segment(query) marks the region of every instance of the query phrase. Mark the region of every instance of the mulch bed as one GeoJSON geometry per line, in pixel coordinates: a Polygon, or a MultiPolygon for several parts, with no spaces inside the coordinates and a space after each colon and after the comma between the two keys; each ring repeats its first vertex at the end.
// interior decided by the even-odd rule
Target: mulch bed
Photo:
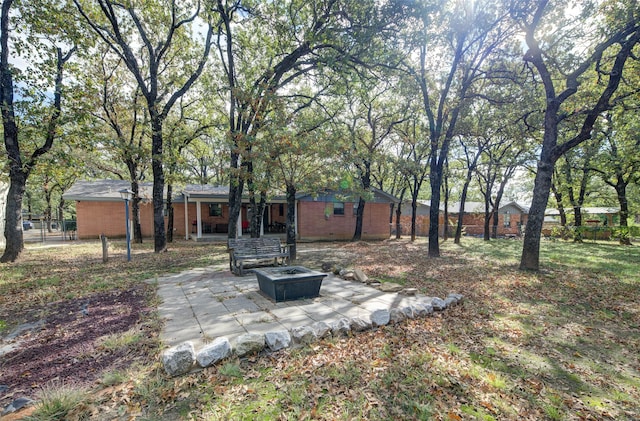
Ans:
{"type": "Polygon", "coordinates": [[[107,335],[124,333],[133,328],[140,329],[143,336],[158,334],[147,325],[141,324],[146,313],[152,310],[148,305],[148,286],[142,286],[124,291],[103,292],[78,299],[61,301],[48,304],[44,308],[32,309],[31,314],[40,314],[39,318],[45,322],[40,327],[24,333],[16,338],[19,342],[18,348],[0,357],[0,411],[13,400],[22,397],[35,399],[39,389],[49,384],[62,384],[82,387],[94,384],[101,376],[103,372],[114,370],[130,365],[133,360],[144,356],[145,351],[144,347],[126,347],[118,349],[109,349],[103,345],[101,338],[107,335]]]}

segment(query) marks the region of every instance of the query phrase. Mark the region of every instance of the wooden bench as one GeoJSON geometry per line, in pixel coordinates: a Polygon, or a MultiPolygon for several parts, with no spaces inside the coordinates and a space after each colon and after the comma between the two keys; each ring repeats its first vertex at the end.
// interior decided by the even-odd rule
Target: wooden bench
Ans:
{"type": "Polygon", "coordinates": [[[284,265],[288,265],[289,255],[288,245],[281,244],[279,239],[275,238],[262,238],[250,238],[228,239],[228,249],[230,261],[230,269],[232,272],[242,276],[244,272],[245,263],[251,262],[254,266],[284,265]]]}

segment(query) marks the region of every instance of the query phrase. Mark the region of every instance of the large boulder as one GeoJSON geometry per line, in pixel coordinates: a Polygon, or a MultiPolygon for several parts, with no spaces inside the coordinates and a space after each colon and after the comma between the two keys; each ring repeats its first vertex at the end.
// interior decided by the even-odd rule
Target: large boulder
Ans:
{"type": "Polygon", "coordinates": [[[462,294],[455,293],[451,293],[445,298],[445,302],[449,305],[448,306],[452,305],[456,305],[462,302],[464,297],[462,294]]]}
{"type": "Polygon", "coordinates": [[[313,342],[317,339],[316,333],[311,326],[301,326],[291,329],[291,335],[295,343],[302,344],[309,344],[313,342]]]}
{"type": "Polygon", "coordinates": [[[230,356],[232,352],[231,346],[229,340],[223,336],[215,339],[212,343],[205,345],[196,355],[196,360],[199,366],[203,368],[214,364],[221,360],[230,356]]]}
{"type": "Polygon", "coordinates": [[[331,323],[331,327],[332,335],[335,337],[348,335],[351,331],[351,321],[347,318],[341,318],[331,323]]]}
{"type": "Polygon", "coordinates": [[[331,326],[325,322],[321,321],[317,321],[319,322],[314,322],[311,326],[314,332],[315,336],[319,339],[321,339],[326,338],[331,336],[331,326]]]}
{"type": "Polygon", "coordinates": [[[398,323],[403,322],[407,318],[405,314],[401,309],[397,308],[393,308],[390,312],[390,322],[395,324],[398,323]]]}
{"type": "Polygon", "coordinates": [[[362,283],[368,283],[369,281],[369,279],[367,275],[361,270],[357,268],[355,270],[354,268],[354,273],[356,280],[362,283]]]}
{"type": "Polygon", "coordinates": [[[237,340],[235,352],[237,356],[241,357],[249,354],[253,354],[262,351],[265,346],[265,337],[263,334],[247,333],[239,336],[237,340]]]}
{"type": "Polygon", "coordinates": [[[446,309],[447,305],[447,303],[442,299],[438,297],[433,297],[431,300],[431,305],[435,311],[442,311],[446,309]]]}
{"type": "Polygon", "coordinates": [[[352,317],[350,323],[351,321],[351,330],[355,332],[360,332],[368,330],[372,328],[372,322],[363,318],[359,317],[352,317]]]}
{"type": "Polygon", "coordinates": [[[292,340],[291,336],[288,331],[284,330],[280,331],[269,332],[265,334],[265,342],[267,347],[272,351],[276,351],[285,348],[290,347],[292,340]]]}
{"type": "Polygon", "coordinates": [[[188,373],[192,368],[196,360],[195,348],[192,342],[188,341],[174,347],[170,348],[163,353],[162,358],[163,365],[167,374],[171,376],[179,376],[188,373]]]}
{"type": "Polygon", "coordinates": [[[370,314],[370,318],[371,322],[374,327],[383,326],[388,324],[390,320],[390,314],[389,310],[385,309],[379,309],[374,311],[370,314]]]}

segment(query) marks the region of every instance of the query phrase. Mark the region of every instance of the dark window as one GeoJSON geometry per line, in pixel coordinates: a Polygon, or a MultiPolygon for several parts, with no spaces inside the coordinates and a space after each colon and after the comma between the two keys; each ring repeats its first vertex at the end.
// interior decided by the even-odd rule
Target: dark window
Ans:
{"type": "Polygon", "coordinates": [[[284,216],[284,204],[280,203],[282,204],[279,204],[279,216],[284,216]]]}
{"type": "Polygon", "coordinates": [[[344,203],[340,202],[336,202],[338,203],[334,203],[334,209],[333,211],[334,215],[344,215],[344,203]]]}
{"type": "Polygon", "coordinates": [[[222,216],[222,208],[221,204],[209,204],[209,216],[222,216]]]}

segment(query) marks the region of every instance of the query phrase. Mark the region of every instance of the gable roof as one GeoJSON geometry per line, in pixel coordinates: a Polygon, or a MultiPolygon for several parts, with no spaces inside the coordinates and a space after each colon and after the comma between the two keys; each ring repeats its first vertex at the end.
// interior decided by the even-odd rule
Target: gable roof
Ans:
{"type": "MultiPolygon", "coordinates": [[[[74,183],[68,191],[63,194],[64,200],[77,201],[109,201],[122,200],[119,191],[126,190],[131,188],[131,183],[126,180],[79,180],[74,183]]],[[[153,184],[149,182],[141,182],[139,185],[139,195],[145,201],[152,201],[152,192],[153,184]]]]}
{"type": "MultiPolygon", "coordinates": [[[[345,196],[355,201],[358,197],[357,193],[348,191],[339,191],[327,189],[323,191],[315,193],[309,193],[303,192],[296,195],[296,199],[304,201],[313,199],[318,201],[331,200],[336,196],[345,196]]],[[[377,188],[372,187],[371,190],[374,195],[374,199],[373,202],[399,203],[399,199],[377,188]]]]}
{"type": "MultiPolygon", "coordinates": [[[[597,215],[616,214],[620,212],[620,209],[615,207],[581,207],[582,214],[589,215],[597,215]]],[[[557,208],[548,208],[545,213],[545,215],[550,216],[558,216],[559,212],[557,208]]],[[[567,213],[573,214],[573,210],[571,208],[567,213]]]]}

